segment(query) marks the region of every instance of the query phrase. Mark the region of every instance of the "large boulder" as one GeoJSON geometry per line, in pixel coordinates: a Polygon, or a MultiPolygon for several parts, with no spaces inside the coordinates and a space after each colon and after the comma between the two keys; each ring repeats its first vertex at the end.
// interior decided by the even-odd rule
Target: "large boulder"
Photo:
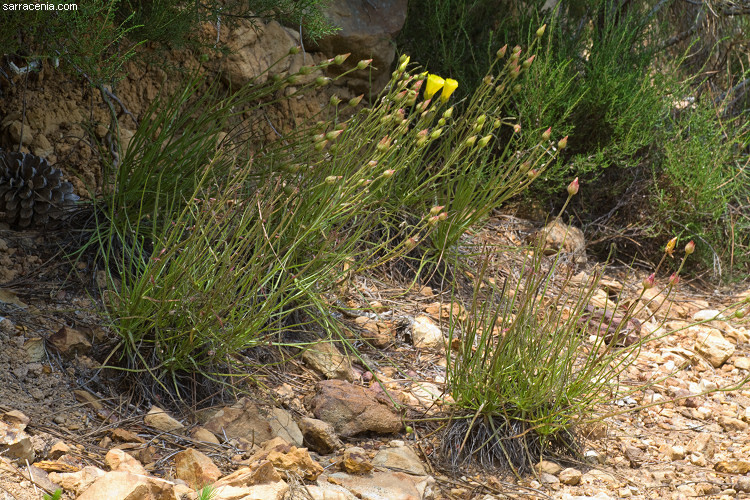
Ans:
{"type": "Polygon", "coordinates": [[[391,66],[395,58],[395,48],[393,40],[401,30],[406,19],[408,0],[334,0],[324,10],[324,15],[334,25],[341,29],[334,34],[325,37],[316,44],[318,49],[332,57],[339,54],[352,53],[343,66],[330,66],[331,71],[343,72],[352,69],[361,60],[372,59],[371,68],[354,72],[347,76],[349,85],[356,93],[369,91],[372,81],[372,92],[376,94],[385,87],[390,78],[391,66]]]}

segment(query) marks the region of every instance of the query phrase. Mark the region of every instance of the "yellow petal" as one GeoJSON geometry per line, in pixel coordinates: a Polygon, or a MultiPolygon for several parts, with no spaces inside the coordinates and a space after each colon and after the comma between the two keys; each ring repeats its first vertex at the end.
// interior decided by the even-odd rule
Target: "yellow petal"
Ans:
{"type": "Polygon", "coordinates": [[[449,78],[445,80],[443,88],[441,95],[441,99],[443,102],[447,101],[452,93],[456,90],[458,86],[458,82],[454,79],[449,78]]]}
{"type": "Polygon", "coordinates": [[[425,99],[429,99],[433,96],[442,88],[445,83],[444,79],[437,75],[429,74],[427,77],[427,81],[424,96],[425,99]]]}

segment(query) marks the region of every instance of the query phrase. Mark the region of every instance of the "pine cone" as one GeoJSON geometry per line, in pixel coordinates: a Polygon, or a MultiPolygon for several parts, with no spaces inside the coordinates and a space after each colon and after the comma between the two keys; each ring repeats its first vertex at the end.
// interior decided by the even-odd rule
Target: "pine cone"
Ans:
{"type": "Polygon", "coordinates": [[[40,225],[46,224],[50,218],[59,218],[63,213],[65,208],[80,198],[73,193],[73,184],[63,180],[61,171],[51,166],[47,160],[32,154],[0,151],[0,211],[5,213],[4,220],[13,226],[28,227],[33,223],[40,225]]]}

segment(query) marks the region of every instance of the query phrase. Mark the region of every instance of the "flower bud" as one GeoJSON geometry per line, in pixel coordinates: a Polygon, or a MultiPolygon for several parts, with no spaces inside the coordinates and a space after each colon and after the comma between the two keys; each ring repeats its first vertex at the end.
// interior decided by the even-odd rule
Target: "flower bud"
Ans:
{"type": "Polygon", "coordinates": [[[430,215],[436,215],[438,214],[443,210],[444,206],[432,206],[430,210],[430,215]]]}
{"type": "Polygon", "coordinates": [[[434,130],[433,130],[431,134],[430,133],[430,138],[434,140],[440,137],[440,136],[442,132],[442,128],[438,128],[434,130]]]}
{"type": "Polygon", "coordinates": [[[477,139],[478,138],[474,135],[475,136],[471,136],[465,140],[465,145],[468,147],[473,147],[477,139]]]}
{"type": "Polygon", "coordinates": [[[428,129],[422,129],[424,130],[420,130],[417,134],[417,139],[416,144],[421,147],[425,145],[429,136],[429,132],[428,129]]]}
{"type": "Polygon", "coordinates": [[[334,64],[340,65],[350,56],[350,52],[346,54],[341,54],[334,57],[333,60],[334,64]]]}
{"type": "Polygon", "coordinates": [[[539,170],[535,169],[532,169],[527,172],[527,176],[532,180],[539,176],[539,172],[540,174],[539,170]]]}
{"type": "Polygon", "coordinates": [[[675,273],[674,273],[670,276],[669,280],[669,284],[670,286],[674,286],[678,284],[679,282],[679,276],[675,273]]]}
{"type": "Polygon", "coordinates": [[[491,135],[486,135],[479,140],[478,145],[481,148],[486,147],[492,137],[491,135]]]}
{"type": "Polygon", "coordinates": [[[395,174],[395,170],[393,169],[388,169],[383,172],[383,177],[388,178],[392,177],[395,174]]]}
{"type": "Polygon", "coordinates": [[[295,85],[297,82],[298,84],[299,78],[295,75],[291,75],[287,77],[286,82],[291,85],[295,85]]]}
{"type": "Polygon", "coordinates": [[[550,127],[542,133],[542,139],[546,141],[550,139],[551,135],[551,127],[550,127]]]}
{"type": "Polygon", "coordinates": [[[289,55],[294,55],[299,53],[301,49],[300,48],[299,46],[293,46],[295,47],[291,47],[288,52],[289,55]]]}
{"type": "Polygon", "coordinates": [[[503,58],[505,55],[508,47],[507,44],[506,44],[497,51],[496,55],[498,59],[503,58]]]}
{"type": "Polygon", "coordinates": [[[406,246],[407,251],[411,250],[417,246],[417,241],[414,237],[410,237],[404,242],[405,248],[406,246]]]}
{"type": "Polygon", "coordinates": [[[281,81],[282,80],[282,76],[279,74],[273,74],[271,77],[272,81],[275,83],[277,83],[281,81]]]}
{"type": "Polygon", "coordinates": [[[655,284],[655,273],[652,273],[651,275],[646,278],[643,279],[642,284],[644,289],[648,289],[652,288],[655,284]]]}
{"type": "Polygon", "coordinates": [[[522,66],[524,69],[528,69],[531,65],[534,59],[535,59],[535,55],[532,55],[531,57],[526,60],[522,63],[522,66]]]}
{"type": "Polygon", "coordinates": [[[449,109],[444,112],[442,116],[446,119],[450,119],[452,116],[454,108],[452,105],[449,109]]]}
{"type": "Polygon", "coordinates": [[[410,57],[408,56],[403,55],[400,59],[400,63],[398,69],[398,71],[402,73],[405,72],[410,61],[410,57]]]}
{"type": "Polygon", "coordinates": [[[519,124],[515,124],[513,128],[515,134],[516,133],[520,133],[522,129],[521,125],[519,124]]]}
{"type": "Polygon", "coordinates": [[[438,218],[438,220],[442,221],[446,220],[448,216],[447,212],[442,212],[437,216],[438,218]]]}
{"type": "Polygon", "coordinates": [[[324,140],[323,141],[317,142],[315,143],[314,148],[316,151],[320,151],[327,145],[328,141],[324,140]]]}
{"type": "Polygon", "coordinates": [[[673,257],[673,254],[676,244],[678,238],[674,237],[668,242],[665,248],[665,253],[669,255],[671,257],[673,257]]]}
{"type": "Polygon", "coordinates": [[[298,73],[302,75],[307,75],[311,73],[314,69],[313,67],[309,66],[303,66],[299,69],[298,73]]]}
{"type": "Polygon", "coordinates": [[[694,241],[690,240],[686,245],[684,250],[686,255],[689,255],[693,253],[695,249],[695,245],[694,241]]]}
{"type": "Polygon", "coordinates": [[[428,224],[430,225],[434,225],[438,223],[439,221],[439,217],[437,216],[433,216],[428,219],[428,224]]]}
{"type": "Polygon", "coordinates": [[[476,124],[481,125],[479,126],[483,125],[486,121],[487,116],[483,114],[479,116],[478,116],[476,120],[476,124]]]}
{"type": "Polygon", "coordinates": [[[520,75],[521,67],[517,65],[515,65],[511,67],[510,71],[511,77],[515,79],[516,78],[520,75]]]}
{"type": "Polygon", "coordinates": [[[437,123],[437,125],[441,127],[446,125],[446,120],[444,118],[440,118],[437,123]]]}
{"type": "Polygon", "coordinates": [[[331,176],[326,177],[325,182],[328,184],[334,184],[342,177],[340,176],[335,176],[331,175],[331,176]]]}
{"type": "Polygon", "coordinates": [[[368,166],[372,168],[376,167],[378,164],[379,163],[375,160],[371,160],[368,162],[368,166]]]}
{"type": "Polygon", "coordinates": [[[363,70],[367,68],[370,64],[372,61],[372,59],[369,59],[365,60],[360,60],[357,64],[356,68],[359,70],[363,70]]]}
{"type": "Polygon", "coordinates": [[[568,185],[567,190],[568,193],[571,197],[577,194],[579,190],[579,181],[577,176],[572,182],[568,185]]]}
{"type": "Polygon", "coordinates": [[[522,87],[520,84],[516,84],[512,89],[512,93],[515,94],[519,93],[522,89],[522,87]]]}
{"type": "Polygon", "coordinates": [[[322,76],[320,76],[315,79],[315,82],[316,86],[321,87],[328,84],[330,80],[329,78],[322,76]]]}
{"type": "Polygon", "coordinates": [[[335,131],[331,131],[326,134],[325,135],[325,139],[331,141],[336,139],[343,131],[344,130],[333,130],[335,131]]]}
{"type": "Polygon", "coordinates": [[[331,106],[337,106],[341,103],[341,99],[337,96],[336,95],[332,95],[329,101],[331,106]]]}
{"type": "Polygon", "coordinates": [[[494,130],[498,128],[502,125],[502,121],[500,119],[496,119],[496,121],[495,119],[492,126],[494,130]]]}
{"type": "Polygon", "coordinates": [[[546,28],[546,24],[543,24],[536,32],[536,37],[538,38],[542,37],[544,33],[546,28]]]}
{"type": "Polygon", "coordinates": [[[735,317],[739,319],[740,319],[744,318],[745,314],[746,314],[744,310],[738,309],[735,313],[735,317]]]}
{"type": "Polygon", "coordinates": [[[558,148],[561,150],[566,148],[567,146],[568,140],[568,136],[565,136],[565,137],[559,140],[558,143],[558,148]]]}
{"type": "Polygon", "coordinates": [[[378,151],[383,152],[387,151],[390,146],[391,140],[387,134],[386,136],[381,139],[377,145],[376,148],[378,151]]]}
{"type": "Polygon", "coordinates": [[[325,134],[317,134],[313,136],[313,141],[316,142],[320,142],[324,140],[325,140],[325,134]]]}

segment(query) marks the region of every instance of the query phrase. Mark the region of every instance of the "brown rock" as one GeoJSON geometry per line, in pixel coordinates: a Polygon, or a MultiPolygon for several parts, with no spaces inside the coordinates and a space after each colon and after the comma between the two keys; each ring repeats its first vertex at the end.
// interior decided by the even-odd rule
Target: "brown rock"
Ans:
{"type": "Polygon", "coordinates": [[[339,435],[349,437],[363,432],[370,431],[381,433],[392,433],[400,431],[403,426],[400,418],[387,404],[376,399],[372,394],[361,387],[339,380],[330,380],[317,383],[317,392],[311,404],[311,409],[316,418],[330,423],[339,435]]]}
{"type": "Polygon", "coordinates": [[[359,498],[368,499],[413,500],[422,499],[426,497],[430,487],[435,481],[431,476],[416,476],[400,472],[383,472],[375,471],[367,475],[351,475],[341,472],[335,473],[328,476],[328,481],[342,486],[359,498]]]}
{"type": "Polygon", "coordinates": [[[172,417],[163,410],[153,405],[152,407],[144,418],[144,423],[158,430],[166,432],[173,432],[184,428],[183,424],[172,417]]]}
{"type": "Polygon", "coordinates": [[[562,469],[562,467],[556,463],[547,460],[543,460],[534,467],[538,473],[546,473],[555,475],[559,473],[562,469]]]}
{"type": "Polygon", "coordinates": [[[49,336],[48,340],[63,356],[70,357],[87,354],[91,351],[91,344],[87,337],[78,330],[68,327],[63,327],[55,333],[49,336]]]}
{"type": "Polygon", "coordinates": [[[213,483],[221,477],[221,472],[211,459],[202,453],[192,448],[189,448],[175,455],[175,473],[176,477],[183,480],[191,487],[196,490],[200,489],[207,484],[213,483]]]}
{"type": "Polygon", "coordinates": [[[214,500],[283,500],[286,496],[290,489],[289,485],[283,481],[279,481],[272,483],[265,483],[247,487],[236,487],[225,485],[217,487],[214,491],[214,500]]]}
{"type": "Polygon", "coordinates": [[[208,430],[200,426],[196,426],[191,432],[191,437],[197,441],[204,443],[219,445],[220,442],[214,434],[208,430]]]}
{"type": "Polygon", "coordinates": [[[443,347],[445,340],[442,331],[439,326],[434,323],[430,318],[424,315],[419,315],[414,320],[412,327],[412,342],[415,347],[426,348],[436,348],[443,347]]]}
{"type": "Polygon", "coordinates": [[[134,433],[125,429],[119,428],[115,428],[110,431],[110,435],[111,439],[115,442],[129,442],[142,443],[145,441],[134,433]]]}
{"type": "Polygon", "coordinates": [[[699,433],[695,438],[690,440],[687,447],[687,452],[692,453],[700,453],[708,459],[712,459],[716,451],[716,441],[712,433],[699,433]]]}
{"type": "Polygon", "coordinates": [[[59,440],[53,444],[48,453],[47,458],[51,460],[55,460],[68,453],[72,450],[69,445],[63,441],[59,440]]]}
{"type": "Polygon", "coordinates": [[[352,53],[343,66],[330,66],[329,71],[336,74],[353,69],[361,59],[374,59],[369,68],[363,71],[355,71],[347,75],[347,84],[356,91],[369,92],[376,94],[384,88],[390,77],[391,66],[395,58],[395,46],[393,41],[404,25],[407,11],[407,0],[369,0],[365,2],[358,0],[336,0],[323,9],[326,16],[339,31],[320,40],[317,44],[319,50],[330,56],[339,54],[352,53]]]}
{"type": "Polygon", "coordinates": [[[628,460],[632,468],[637,468],[641,466],[644,460],[644,454],[643,450],[633,446],[627,446],[624,450],[624,455],[628,460]]]}
{"type": "Polygon", "coordinates": [[[106,455],[104,461],[109,466],[112,471],[116,471],[129,472],[135,474],[141,474],[146,475],[147,473],[144,467],[133,457],[124,451],[123,450],[114,448],[110,450],[106,455]]]}
{"type": "Polygon", "coordinates": [[[251,444],[258,444],[270,440],[273,436],[272,428],[268,421],[261,416],[257,406],[247,398],[242,398],[233,406],[223,408],[214,414],[204,425],[206,429],[218,436],[226,435],[230,439],[245,439],[251,444]]]}
{"type": "Polygon", "coordinates": [[[281,438],[278,437],[264,443],[262,449],[252,456],[248,461],[248,463],[267,461],[271,462],[276,469],[284,470],[305,478],[307,480],[314,481],[324,471],[323,467],[311,458],[306,448],[298,448],[289,444],[281,438]]]}
{"type": "Polygon", "coordinates": [[[585,240],[583,232],[578,228],[565,224],[561,220],[556,218],[539,232],[544,239],[544,251],[546,255],[551,255],[560,251],[574,255],[579,263],[586,263],[585,246],[585,240]]]}
{"type": "Polygon", "coordinates": [[[171,483],[153,477],[138,475],[122,471],[112,471],[95,480],[77,499],[80,500],[169,500],[171,492],[171,483]]]}
{"type": "Polygon", "coordinates": [[[91,408],[95,410],[102,410],[104,407],[99,398],[89,392],[85,390],[74,390],[73,392],[75,397],[77,401],[83,403],[91,408]]]}
{"type": "Polygon", "coordinates": [[[341,465],[344,471],[353,474],[366,474],[373,470],[373,465],[370,461],[365,450],[359,447],[349,447],[344,452],[343,458],[341,462],[341,465]]]}
{"type": "Polygon", "coordinates": [[[303,444],[303,436],[298,425],[294,420],[289,412],[281,408],[273,408],[268,418],[268,421],[272,429],[274,436],[279,437],[296,446],[301,447],[303,444]]]}
{"type": "Polygon", "coordinates": [[[749,425],[748,423],[736,418],[724,415],[718,416],[718,422],[721,427],[726,431],[743,431],[747,429],[749,425]]]}
{"type": "Polygon", "coordinates": [[[222,478],[213,484],[216,487],[223,486],[244,487],[268,483],[273,483],[283,480],[271,462],[268,460],[254,463],[252,467],[244,467],[222,478]]]}
{"type": "Polygon", "coordinates": [[[582,476],[582,471],[572,468],[566,468],[559,473],[559,479],[561,483],[568,485],[577,485],[580,483],[582,476]]]}
{"type": "Polygon", "coordinates": [[[36,338],[31,338],[25,341],[23,347],[27,354],[27,360],[32,363],[45,361],[47,355],[44,344],[44,339],[41,337],[34,337],[36,338]]]}
{"type": "Polygon", "coordinates": [[[734,460],[730,461],[720,461],[715,464],[714,468],[717,472],[733,474],[747,474],[750,470],[750,462],[742,460],[734,460]]]}
{"type": "Polygon", "coordinates": [[[343,446],[343,444],[336,434],[335,430],[332,425],[321,420],[305,417],[300,420],[298,424],[304,437],[304,442],[309,448],[318,453],[324,455],[332,453],[343,446]]]}

